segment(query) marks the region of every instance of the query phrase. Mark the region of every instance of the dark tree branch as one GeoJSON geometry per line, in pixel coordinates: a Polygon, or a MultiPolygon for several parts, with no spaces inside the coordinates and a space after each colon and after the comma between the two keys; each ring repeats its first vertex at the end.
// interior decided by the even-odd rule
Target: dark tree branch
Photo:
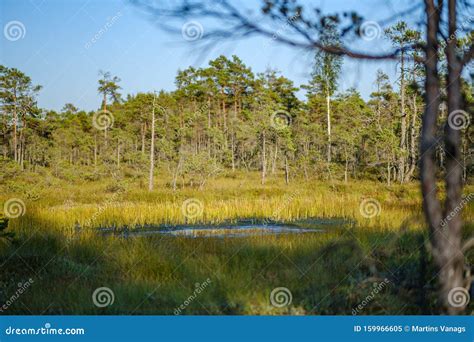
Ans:
{"type": "MultiPolygon", "coordinates": [[[[227,24],[225,28],[216,28],[206,33],[201,40],[200,44],[218,38],[231,38],[235,39],[244,38],[254,35],[258,35],[269,38],[289,46],[310,50],[318,49],[322,51],[341,56],[345,56],[356,59],[375,60],[396,60],[401,52],[425,47],[418,43],[395,49],[387,53],[376,54],[357,51],[345,46],[330,46],[322,44],[318,37],[320,32],[324,29],[318,22],[309,20],[303,17],[303,12],[301,8],[287,10],[270,8],[268,14],[275,20],[285,23],[292,28],[292,32],[296,37],[290,38],[286,35],[276,34],[276,30],[272,30],[264,26],[262,17],[251,20],[227,0],[215,1],[212,7],[206,6],[204,2],[190,2],[185,0],[171,9],[153,6],[146,0],[131,0],[131,2],[143,8],[155,17],[163,17],[173,19],[202,18],[218,20],[227,24]]],[[[352,12],[352,23],[342,30],[341,35],[351,31],[357,33],[362,19],[352,12]]],[[[169,31],[180,32],[159,20],[157,24],[169,31]]],[[[339,20],[336,15],[320,16],[320,22],[326,19],[339,20]]],[[[410,9],[414,10],[421,5],[418,4],[410,9]]],[[[417,58],[422,62],[422,57],[417,58]]]]}

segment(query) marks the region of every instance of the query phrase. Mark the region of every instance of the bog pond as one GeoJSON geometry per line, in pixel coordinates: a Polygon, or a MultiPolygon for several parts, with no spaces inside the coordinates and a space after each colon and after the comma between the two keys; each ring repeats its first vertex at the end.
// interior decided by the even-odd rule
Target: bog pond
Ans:
{"type": "Polygon", "coordinates": [[[347,227],[353,224],[351,221],[338,218],[332,219],[322,219],[314,218],[292,222],[279,222],[260,220],[241,220],[231,223],[225,223],[216,225],[206,224],[180,225],[175,226],[167,225],[150,225],[130,227],[129,226],[115,227],[102,227],[97,230],[104,236],[115,236],[124,238],[163,235],[175,237],[198,238],[234,238],[255,236],[276,235],[301,234],[312,234],[325,232],[328,229],[332,229],[340,227],[347,227]]]}

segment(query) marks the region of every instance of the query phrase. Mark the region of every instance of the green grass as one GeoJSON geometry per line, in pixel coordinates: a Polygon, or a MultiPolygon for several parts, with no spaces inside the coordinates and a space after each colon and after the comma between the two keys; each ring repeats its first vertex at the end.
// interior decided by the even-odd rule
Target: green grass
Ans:
{"type": "MultiPolygon", "coordinates": [[[[53,184],[17,180],[17,187],[4,186],[1,201],[20,197],[26,204],[26,214],[9,222],[9,230],[15,233],[16,241],[0,248],[0,262],[3,275],[0,285],[0,303],[5,303],[16,291],[19,283],[32,278],[35,282],[1,314],[173,314],[181,304],[188,303],[180,314],[349,314],[374,291],[374,286],[387,279],[387,284],[357,314],[418,314],[435,312],[435,280],[429,254],[424,246],[427,238],[421,214],[420,196],[417,184],[387,186],[370,182],[324,184],[317,181],[286,185],[279,179],[270,179],[266,185],[259,184],[258,175],[246,176],[239,174],[232,177],[216,179],[203,190],[187,188],[174,192],[159,180],[155,192],[147,193],[138,182],[119,183],[93,182],[73,185],[53,179],[53,184]],[[196,238],[158,236],[133,238],[103,237],[94,232],[97,227],[152,224],[219,223],[246,218],[270,218],[294,222],[306,228],[321,227],[321,221],[300,221],[309,218],[322,218],[328,221],[346,219],[353,223],[327,225],[324,233],[233,238],[196,238]],[[109,287],[116,297],[113,304],[104,308],[95,307],[91,295],[98,287],[109,287]],[[271,305],[270,294],[276,287],[287,287],[292,293],[292,304],[281,308],[271,305]],[[183,201],[193,197],[203,203],[203,214],[191,220],[183,216],[181,208],[183,201]],[[376,199],[380,204],[380,214],[370,219],[362,216],[359,209],[361,201],[368,198],[376,199]],[[211,282],[192,300],[188,299],[196,292],[196,284],[203,284],[208,278],[211,282]]],[[[473,231],[473,207],[471,202],[464,210],[466,236],[473,231]]]]}

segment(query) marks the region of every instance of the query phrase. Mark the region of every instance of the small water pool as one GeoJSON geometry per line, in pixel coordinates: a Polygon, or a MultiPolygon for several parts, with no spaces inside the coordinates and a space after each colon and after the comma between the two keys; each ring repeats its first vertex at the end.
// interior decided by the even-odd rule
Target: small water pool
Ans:
{"type": "Polygon", "coordinates": [[[105,235],[113,235],[127,238],[128,237],[134,237],[156,235],[165,235],[178,237],[199,238],[233,238],[253,236],[275,235],[286,234],[293,234],[314,233],[323,232],[323,229],[308,229],[287,225],[257,225],[217,226],[196,226],[172,228],[165,229],[161,228],[151,229],[124,229],[101,231],[105,235]]]}
{"type": "Polygon", "coordinates": [[[254,236],[301,234],[311,234],[324,232],[329,229],[349,223],[345,220],[331,219],[312,219],[310,220],[303,220],[296,223],[264,222],[251,220],[219,225],[191,225],[169,226],[156,226],[150,225],[131,228],[127,226],[118,228],[114,227],[99,228],[98,231],[105,236],[114,236],[126,238],[130,237],[163,236],[194,238],[234,238],[254,236]]]}

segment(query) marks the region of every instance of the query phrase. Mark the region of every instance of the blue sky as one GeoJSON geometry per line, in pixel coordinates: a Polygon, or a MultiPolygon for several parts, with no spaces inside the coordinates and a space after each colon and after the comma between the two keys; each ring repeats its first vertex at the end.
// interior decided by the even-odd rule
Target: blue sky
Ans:
{"type": "MultiPolygon", "coordinates": [[[[274,43],[268,44],[266,39],[256,37],[240,41],[218,43],[215,49],[204,54],[197,51],[193,43],[185,41],[181,36],[163,32],[154,25],[144,14],[124,0],[2,0],[0,4],[0,23],[3,33],[0,38],[0,63],[9,67],[16,67],[31,77],[34,83],[43,86],[38,99],[39,105],[45,108],[59,110],[65,103],[69,102],[84,110],[96,110],[100,104],[100,97],[97,93],[98,70],[104,70],[121,77],[122,94],[164,89],[173,90],[177,70],[191,66],[205,66],[209,60],[221,54],[228,55],[236,54],[255,72],[261,72],[270,67],[278,69],[298,86],[308,82],[312,57],[308,54],[274,43]],[[24,27],[24,37],[16,40],[7,39],[6,26],[13,21],[19,21],[24,27]]],[[[373,82],[378,67],[395,78],[396,63],[382,62],[357,62],[345,60],[340,80],[340,91],[353,87],[357,88],[365,99],[375,89],[373,82]]],[[[315,5],[319,4],[324,11],[333,12],[339,10],[357,9],[367,20],[377,21],[390,16],[400,8],[393,8],[393,2],[376,0],[357,1],[347,0],[311,1],[315,5]]],[[[361,42],[363,48],[371,51],[387,49],[390,45],[384,39],[380,38],[369,42],[361,42]]],[[[244,4],[252,6],[252,2],[243,0],[244,4]]],[[[201,24],[206,34],[206,22],[201,24]]],[[[399,6],[403,1],[395,1],[399,6]]]]}

